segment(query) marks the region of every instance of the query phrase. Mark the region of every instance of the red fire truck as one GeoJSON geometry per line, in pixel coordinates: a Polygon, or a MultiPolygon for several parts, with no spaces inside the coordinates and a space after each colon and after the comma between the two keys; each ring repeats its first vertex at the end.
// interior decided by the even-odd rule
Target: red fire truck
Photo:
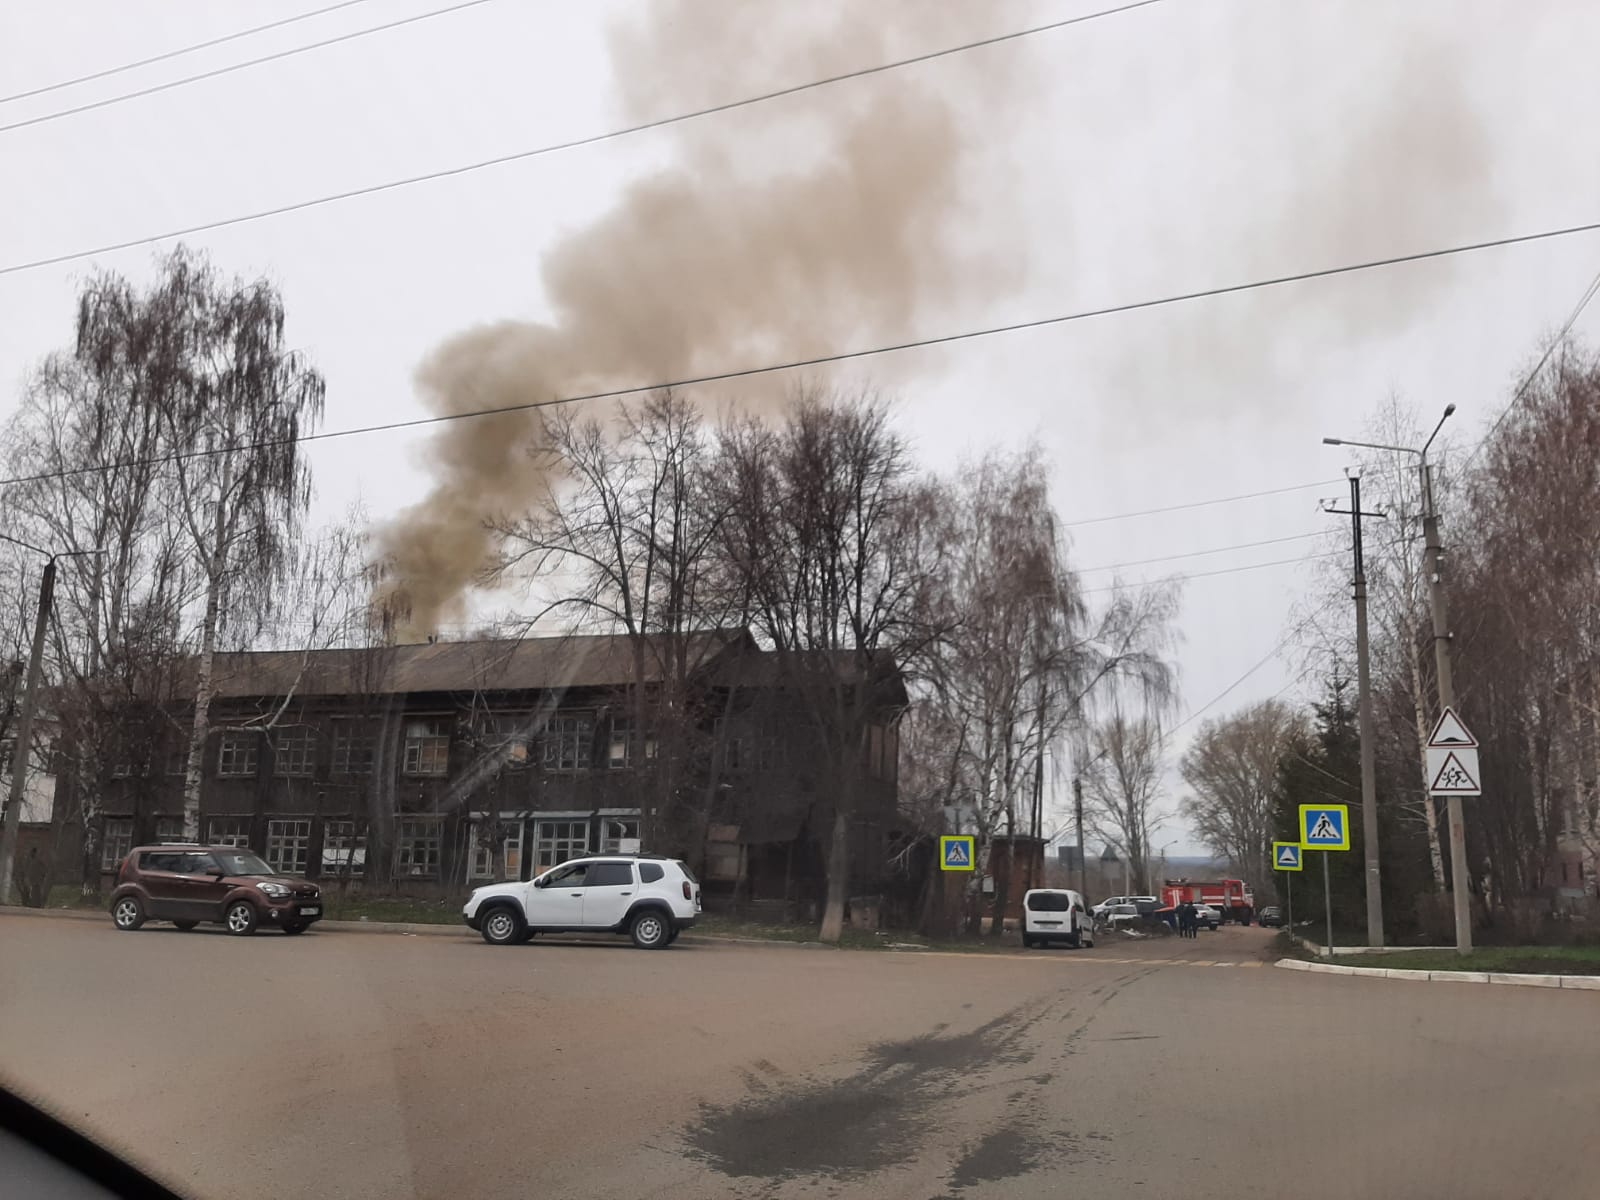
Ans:
{"type": "Polygon", "coordinates": [[[1231,921],[1247,925],[1254,920],[1254,902],[1253,893],[1242,880],[1232,879],[1209,881],[1197,881],[1185,879],[1167,879],[1162,890],[1162,901],[1165,906],[1176,906],[1186,901],[1211,905],[1222,912],[1224,921],[1231,921]]]}

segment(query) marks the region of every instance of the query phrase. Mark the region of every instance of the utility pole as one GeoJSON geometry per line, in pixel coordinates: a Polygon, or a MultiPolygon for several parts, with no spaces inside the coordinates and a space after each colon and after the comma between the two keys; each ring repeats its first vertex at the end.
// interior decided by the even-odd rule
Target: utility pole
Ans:
{"type": "MultiPolygon", "coordinates": [[[[1384,518],[1382,512],[1362,512],[1359,473],[1349,476],[1354,564],[1353,587],[1356,617],[1358,681],[1358,712],[1367,924],[1368,946],[1379,947],[1384,944],[1379,838],[1375,774],[1375,737],[1373,729],[1366,583],[1361,522],[1363,517],[1384,518]]],[[[1340,514],[1346,510],[1326,509],[1340,514]]]]}
{"type": "Polygon", "coordinates": [[[8,798],[0,833],[0,904],[9,904],[13,880],[15,859],[19,835],[21,808],[30,756],[32,729],[45,634],[52,607],[57,556],[51,555],[47,560],[41,580],[36,621],[17,729],[17,735],[10,766],[11,774],[8,798]]]}
{"type": "MultiPolygon", "coordinates": [[[[1323,444],[1356,446],[1416,455],[1419,461],[1425,547],[1424,564],[1428,582],[1440,710],[1454,707],[1455,701],[1450,655],[1450,633],[1442,579],[1443,551],[1427,453],[1445,422],[1456,411],[1453,403],[1446,406],[1438,423],[1421,449],[1409,447],[1329,437],[1323,438],[1323,444]]],[[[1467,857],[1461,796],[1447,796],[1454,917],[1458,953],[1464,955],[1472,950],[1472,940],[1469,882],[1470,874],[1467,857]]]]}
{"type": "MultiPolygon", "coordinates": [[[[1450,650],[1450,633],[1442,578],[1443,550],[1437,509],[1433,499],[1431,472],[1424,450],[1420,467],[1424,511],[1425,571],[1428,578],[1430,605],[1436,664],[1438,698],[1441,711],[1455,706],[1450,650]]],[[[1462,800],[1457,794],[1447,797],[1454,917],[1458,954],[1470,954],[1472,944],[1469,882],[1470,870],[1467,859],[1462,800]]]]}
{"type": "Polygon", "coordinates": [[[1081,777],[1074,774],[1073,787],[1076,833],[1078,844],[1078,890],[1081,896],[1087,897],[1086,876],[1086,846],[1084,841],[1083,818],[1083,797],[1081,777]]]}

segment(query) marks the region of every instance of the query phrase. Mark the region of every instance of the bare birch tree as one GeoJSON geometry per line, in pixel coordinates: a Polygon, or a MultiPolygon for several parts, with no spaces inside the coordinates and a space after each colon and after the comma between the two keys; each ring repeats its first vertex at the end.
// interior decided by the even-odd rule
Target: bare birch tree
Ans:
{"type": "Polygon", "coordinates": [[[176,518],[199,579],[203,603],[198,632],[193,711],[184,793],[185,836],[198,837],[202,761],[209,731],[215,654],[228,627],[241,635],[270,611],[310,496],[309,473],[297,440],[320,418],[325,390],[321,375],[285,342],[283,302],[269,281],[223,280],[204,259],[181,249],[164,260],[160,281],[144,296],[119,277],[104,275],[84,293],[79,310],[77,356],[98,383],[138,380],[134,403],[150,408],[176,518]]]}

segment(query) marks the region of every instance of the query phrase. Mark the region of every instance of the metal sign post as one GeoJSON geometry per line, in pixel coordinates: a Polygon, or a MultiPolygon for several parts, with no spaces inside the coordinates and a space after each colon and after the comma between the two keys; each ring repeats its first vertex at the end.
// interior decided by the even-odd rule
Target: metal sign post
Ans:
{"type": "Polygon", "coordinates": [[[1328,861],[1328,852],[1324,851],[1321,856],[1323,864],[1327,949],[1327,956],[1331,959],[1333,955],[1333,934],[1331,900],[1331,888],[1328,861]]]}
{"type": "Polygon", "coordinates": [[[1287,927],[1292,939],[1293,935],[1292,882],[1293,874],[1303,869],[1303,851],[1299,842],[1284,842],[1274,841],[1272,845],[1273,866],[1276,871],[1283,872],[1285,877],[1288,923],[1287,927]]]}
{"type": "Polygon", "coordinates": [[[1348,851],[1350,847],[1348,806],[1335,804],[1301,804],[1299,808],[1301,845],[1304,850],[1322,850],[1325,903],[1327,954],[1331,959],[1333,952],[1333,934],[1331,900],[1331,887],[1328,856],[1331,852],[1348,851]]]}

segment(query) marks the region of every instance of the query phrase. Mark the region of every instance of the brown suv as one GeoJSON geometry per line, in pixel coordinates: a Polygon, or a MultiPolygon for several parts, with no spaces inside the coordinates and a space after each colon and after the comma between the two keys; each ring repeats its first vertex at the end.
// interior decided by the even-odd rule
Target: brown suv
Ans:
{"type": "Polygon", "coordinates": [[[262,926],[275,926],[287,934],[300,934],[324,914],[318,886],[303,879],[280,875],[248,848],[186,844],[167,844],[135,847],[122,862],[109,910],[118,930],[138,930],[147,920],[167,920],[186,931],[203,921],[221,923],[233,934],[250,935],[262,926]]]}

